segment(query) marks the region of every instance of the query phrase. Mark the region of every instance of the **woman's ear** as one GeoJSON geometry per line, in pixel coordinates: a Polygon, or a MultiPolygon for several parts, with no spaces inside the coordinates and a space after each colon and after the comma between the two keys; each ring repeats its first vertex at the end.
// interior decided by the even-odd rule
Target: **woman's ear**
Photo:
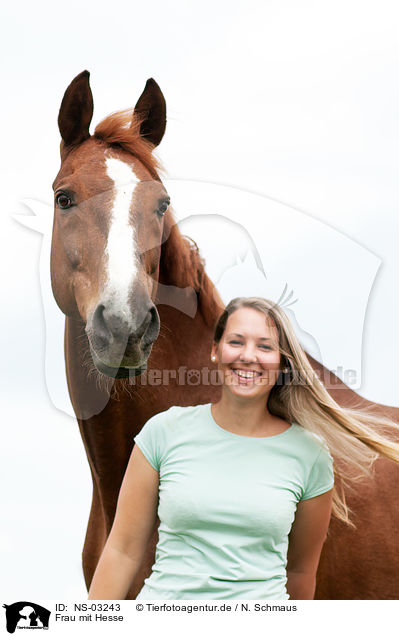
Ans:
{"type": "Polygon", "coordinates": [[[215,343],[213,343],[211,353],[211,361],[216,363],[217,361],[218,363],[218,351],[217,353],[218,345],[215,343]]]}

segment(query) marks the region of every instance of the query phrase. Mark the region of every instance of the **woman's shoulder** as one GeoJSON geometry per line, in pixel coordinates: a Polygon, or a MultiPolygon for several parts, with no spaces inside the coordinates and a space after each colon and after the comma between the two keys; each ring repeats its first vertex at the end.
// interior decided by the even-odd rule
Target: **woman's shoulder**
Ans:
{"type": "Polygon", "coordinates": [[[309,430],[301,425],[294,422],[292,425],[293,432],[296,437],[296,444],[298,444],[297,448],[307,455],[316,456],[323,452],[329,454],[328,446],[321,434],[309,430]]]}
{"type": "Polygon", "coordinates": [[[192,439],[193,435],[198,435],[198,431],[203,427],[197,425],[205,413],[206,405],[194,405],[192,406],[172,406],[166,410],[153,415],[146,422],[140,431],[134,438],[134,442],[147,442],[165,448],[171,444],[174,444],[188,439],[192,439]]]}
{"type": "Polygon", "coordinates": [[[293,424],[296,435],[295,446],[297,457],[302,467],[304,476],[301,500],[311,499],[332,489],[334,485],[334,463],[326,442],[322,435],[312,431],[298,424],[293,424]]]}
{"type": "Polygon", "coordinates": [[[197,419],[204,411],[208,405],[204,404],[197,405],[181,406],[174,405],[165,410],[154,415],[146,422],[145,426],[149,425],[154,426],[172,425],[176,426],[179,422],[183,422],[187,423],[187,421],[197,419]]]}

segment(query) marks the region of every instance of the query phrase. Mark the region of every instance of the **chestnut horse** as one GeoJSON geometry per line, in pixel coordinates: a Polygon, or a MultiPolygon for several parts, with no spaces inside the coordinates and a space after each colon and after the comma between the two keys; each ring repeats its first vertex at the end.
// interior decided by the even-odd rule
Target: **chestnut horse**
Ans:
{"type": "MultiPolygon", "coordinates": [[[[133,438],[151,416],[174,405],[188,405],[215,401],[221,389],[209,382],[210,350],[214,325],[222,307],[222,302],[206,273],[197,249],[181,236],[174,222],[168,195],[158,174],[159,167],[151,152],[161,141],[166,127],[166,105],[161,91],[154,80],[148,80],[133,112],[114,113],[99,124],[93,135],[89,133],[93,104],[88,71],[84,71],[74,79],[65,92],[58,119],[61,136],[61,168],[54,182],[55,206],[51,259],[51,276],[54,296],[65,316],[65,352],[68,387],[90,466],[93,483],[93,498],[83,554],[83,571],[88,587],[113,521],[119,489],[133,445],[133,438]]],[[[375,478],[360,485],[347,500],[354,512],[356,531],[332,520],[319,568],[316,598],[333,599],[399,598],[399,542],[397,531],[399,524],[399,508],[391,488],[399,482],[399,468],[391,462],[379,459],[375,478]]],[[[135,598],[151,568],[157,536],[155,531],[128,597],[135,598]]],[[[334,397],[342,404],[367,404],[336,379],[334,397]]],[[[398,411],[375,407],[397,417],[398,411]]],[[[326,379],[335,379],[324,370],[326,379]]]]}

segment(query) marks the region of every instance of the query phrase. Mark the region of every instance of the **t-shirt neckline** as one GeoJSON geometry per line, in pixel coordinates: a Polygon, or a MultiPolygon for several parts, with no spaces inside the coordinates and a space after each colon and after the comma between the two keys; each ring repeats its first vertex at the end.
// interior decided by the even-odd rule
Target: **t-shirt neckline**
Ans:
{"type": "Polygon", "coordinates": [[[284,431],[278,434],[268,436],[260,437],[242,435],[229,431],[218,425],[212,414],[211,408],[213,403],[209,403],[205,405],[208,418],[214,428],[218,430],[223,434],[236,438],[241,439],[258,440],[267,440],[278,439],[282,437],[287,434],[294,429],[294,425],[291,423],[290,427],[284,431]]]}

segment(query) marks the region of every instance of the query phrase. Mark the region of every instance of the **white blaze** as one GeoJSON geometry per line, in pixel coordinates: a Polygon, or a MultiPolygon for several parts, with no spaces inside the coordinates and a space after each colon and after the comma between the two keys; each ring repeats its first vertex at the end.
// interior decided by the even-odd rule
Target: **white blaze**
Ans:
{"type": "Polygon", "coordinates": [[[111,297],[113,302],[119,310],[126,314],[127,318],[131,316],[128,303],[128,295],[133,281],[137,274],[137,247],[134,235],[134,229],[130,221],[130,212],[133,194],[135,187],[139,181],[133,171],[130,165],[118,159],[109,157],[106,161],[107,175],[114,181],[114,197],[108,237],[106,246],[107,264],[107,279],[105,287],[105,293],[107,297],[111,297]]]}

